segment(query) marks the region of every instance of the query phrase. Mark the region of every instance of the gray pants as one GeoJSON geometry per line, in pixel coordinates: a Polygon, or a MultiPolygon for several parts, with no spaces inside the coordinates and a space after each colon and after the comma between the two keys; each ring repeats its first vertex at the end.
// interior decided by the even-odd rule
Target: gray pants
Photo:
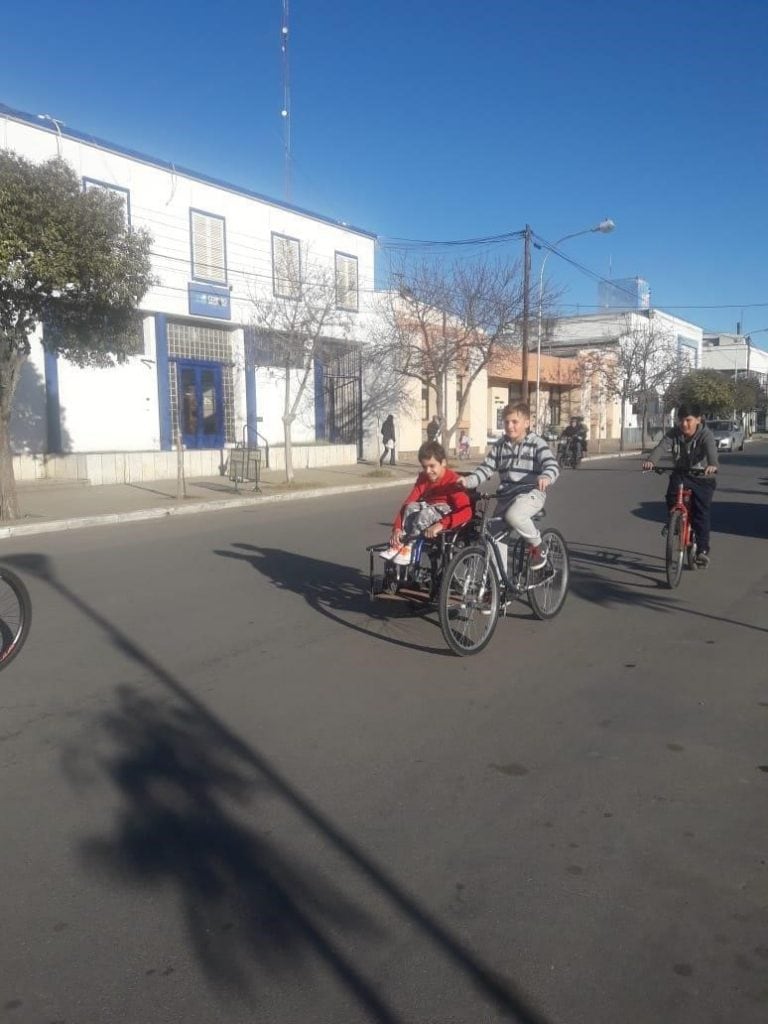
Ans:
{"type": "Polygon", "coordinates": [[[541,542],[541,535],[532,517],[544,507],[546,495],[544,491],[532,490],[515,496],[507,501],[501,500],[497,503],[495,514],[503,517],[507,524],[519,534],[525,541],[534,546],[538,546],[541,542]]]}
{"type": "Polygon", "coordinates": [[[430,504],[423,502],[413,502],[406,506],[403,516],[403,532],[407,540],[412,540],[430,526],[436,523],[451,511],[450,506],[444,503],[430,504]]]}

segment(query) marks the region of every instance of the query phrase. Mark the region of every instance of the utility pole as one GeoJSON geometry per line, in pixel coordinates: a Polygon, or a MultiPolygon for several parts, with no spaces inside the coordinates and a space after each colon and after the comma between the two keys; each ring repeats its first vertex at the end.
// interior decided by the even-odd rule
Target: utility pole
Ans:
{"type": "Polygon", "coordinates": [[[523,295],[522,354],[522,401],[527,403],[529,396],[529,337],[530,285],[531,259],[531,245],[532,229],[527,223],[524,232],[524,272],[523,295]]]}

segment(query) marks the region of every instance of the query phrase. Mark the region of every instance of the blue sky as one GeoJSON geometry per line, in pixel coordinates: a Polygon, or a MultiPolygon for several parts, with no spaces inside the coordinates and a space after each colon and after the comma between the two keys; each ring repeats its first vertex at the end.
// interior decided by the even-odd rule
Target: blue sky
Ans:
{"type": "MultiPolygon", "coordinates": [[[[610,217],[618,225],[613,235],[588,235],[564,243],[570,257],[604,277],[644,277],[651,285],[652,303],[714,330],[734,330],[738,320],[764,349],[768,344],[768,202],[766,188],[768,105],[768,5],[761,0],[549,0],[488,0],[478,6],[465,0],[290,0],[292,202],[389,237],[457,239],[515,231],[527,224],[549,242],[610,217]]],[[[284,198],[280,0],[209,4],[176,0],[99,5],[42,1],[9,5],[3,16],[0,101],[30,113],[51,113],[69,126],[274,196],[284,198]]],[[[595,280],[552,255],[546,275],[564,291],[563,312],[592,311],[597,302],[595,280]]],[[[520,255],[520,243],[512,243],[502,253],[520,255]]]]}

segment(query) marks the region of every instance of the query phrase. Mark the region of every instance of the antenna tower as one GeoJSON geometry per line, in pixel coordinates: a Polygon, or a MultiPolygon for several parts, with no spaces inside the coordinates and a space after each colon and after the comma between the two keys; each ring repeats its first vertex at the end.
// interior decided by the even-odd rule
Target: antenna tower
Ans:
{"type": "Polygon", "coordinates": [[[283,104],[281,112],[283,124],[284,180],[285,199],[290,202],[291,196],[291,114],[289,40],[289,0],[282,0],[281,37],[280,41],[281,49],[283,87],[283,104]]]}

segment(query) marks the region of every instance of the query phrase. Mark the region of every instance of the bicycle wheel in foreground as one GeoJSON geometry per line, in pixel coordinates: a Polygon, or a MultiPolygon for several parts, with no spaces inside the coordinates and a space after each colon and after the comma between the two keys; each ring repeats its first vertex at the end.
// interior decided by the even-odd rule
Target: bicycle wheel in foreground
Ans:
{"type": "Polygon", "coordinates": [[[534,578],[534,585],[528,592],[529,602],[536,617],[540,619],[551,619],[560,611],[566,598],[569,584],[569,557],[566,542],[558,530],[550,528],[542,531],[541,548],[547,559],[546,567],[538,572],[534,578]]]}
{"type": "Polygon", "coordinates": [[[678,586],[682,574],[684,554],[683,541],[683,530],[684,526],[682,514],[678,511],[673,511],[669,517],[666,541],[666,574],[669,587],[673,589],[678,586]]]}
{"type": "Polygon", "coordinates": [[[4,567],[0,567],[0,669],[5,668],[20,651],[27,638],[31,622],[31,602],[26,586],[16,574],[4,567]]]}
{"type": "Polygon", "coordinates": [[[440,590],[438,606],[440,625],[446,642],[453,653],[460,656],[477,653],[488,644],[496,628],[499,610],[499,583],[496,575],[488,560],[486,549],[481,546],[473,546],[462,549],[453,559],[443,574],[440,590]]]}

